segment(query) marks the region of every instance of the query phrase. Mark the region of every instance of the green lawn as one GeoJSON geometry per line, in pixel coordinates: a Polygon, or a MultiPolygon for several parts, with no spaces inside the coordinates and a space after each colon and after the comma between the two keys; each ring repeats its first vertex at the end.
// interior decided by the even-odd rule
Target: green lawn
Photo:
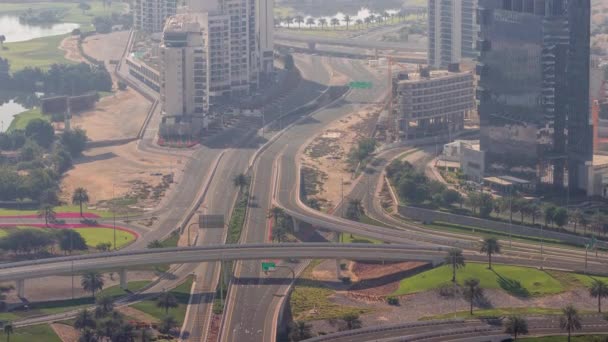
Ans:
{"type": "MultiPolygon", "coordinates": [[[[48,121],[50,117],[42,115],[41,111],[37,106],[35,108],[22,112],[14,116],[14,118],[6,131],[12,131],[17,129],[24,130],[29,122],[34,119],[42,119],[48,121]]],[[[0,57],[2,54],[0,51],[0,57]]]]}
{"type": "Polygon", "coordinates": [[[340,236],[340,242],[345,243],[359,243],[378,244],[383,244],[383,242],[379,240],[359,236],[345,233],[341,233],[340,236]]]}
{"type": "MultiPolygon", "coordinates": [[[[0,320],[7,320],[11,321],[29,317],[54,314],[65,312],[81,308],[90,306],[94,304],[93,298],[89,296],[72,299],[58,300],[38,302],[30,302],[29,306],[29,310],[25,311],[19,310],[0,313],[0,320]]],[[[128,294],[126,290],[121,289],[119,285],[115,285],[105,289],[98,293],[97,296],[110,296],[114,298],[118,298],[128,294]]],[[[148,285],[152,281],[134,281],[128,283],[127,287],[130,292],[136,292],[148,285]]],[[[76,286],[79,286],[80,276],[75,276],[76,286]]]]}
{"type": "MultiPolygon", "coordinates": [[[[114,248],[114,229],[110,228],[88,227],[90,228],[79,228],[73,229],[80,233],[86,242],[89,247],[94,247],[101,243],[108,243],[112,244],[112,248],[114,248]]],[[[135,240],[135,236],[128,232],[123,231],[116,229],[116,247],[119,249],[129,244],[135,240]]]]}
{"type": "MultiPolygon", "coordinates": [[[[503,265],[494,265],[492,270],[487,269],[487,264],[473,263],[467,263],[465,267],[457,271],[457,283],[462,284],[466,278],[476,278],[480,280],[482,289],[502,289],[514,295],[525,297],[534,296],[538,296],[559,293],[565,290],[562,284],[556,279],[546,272],[531,268],[503,265]]],[[[447,264],[439,267],[416,275],[401,281],[398,290],[394,291],[394,295],[403,295],[437,289],[440,285],[451,282],[452,270],[447,264]]]]}
{"type": "MultiPolygon", "coordinates": [[[[178,308],[169,309],[169,315],[174,317],[180,326],[184,320],[188,302],[190,297],[190,293],[193,281],[193,277],[189,277],[186,281],[174,289],[170,291],[176,298],[179,304],[178,308]]],[[[165,316],[165,310],[156,306],[156,299],[149,299],[132,305],[132,307],[145,313],[160,320],[165,316]]]]}
{"type": "Polygon", "coordinates": [[[84,13],[78,8],[79,2],[33,2],[29,3],[11,2],[4,2],[0,8],[0,14],[4,14],[17,15],[31,8],[32,10],[53,9],[66,9],[67,11],[66,15],[62,18],[62,22],[81,24],[85,29],[91,24],[94,17],[97,16],[105,16],[109,15],[113,12],[121,13],[127,11],[128,7],[125,3],[114,1],[110,8],[103,8],[103,4],[102,1],[89,1],[87,2],[92,8],[84,13]]]}
{"type": "MultiPolygon", "coordinates": [[[[48,325],[34,325],[36,326],[31,326],[15,329],[14,333],[10,337],[10,342],[31,342],[35,341],[54,342],[63,342],[55,333],[52,328],[48,325]]],[[[6,335],[2,333],[2,338],[4,339],[6,335]]]]}
{"type": "Polygon", "coordinates": [[[590,288],[595,278],[596,279],[608,284],[608,277],[604,276],[587,275],[575,273],[569,274],[585,286],[590,288]]]}
{"type": "Polygon", "coordinates": [[[68,35],[59,35],[57,36],[44,37],[21,42],[4,43],[5,49],[0,51],[0,56],[9,60],[11,71],[15,71],[20,70],[26,67],[38,67],[45,69],[56,63],[74,63],[64,58],[65,52],[59,49],[60,42],[68,35]]]}
{"type": "Polygon", "coordinates": [[[423,317],[419,320],[437,320],[455,318],[469,318],[473,317],[477,318],[496,317],[503,317],[511,315],[520,315],[524,316],[537,315],[560,315],[562,311],[561,309],[545,308],[537,308],[531,307],[529,308],[524,307],[520,308],[508,308],[486,309],[482,309],[474,310],[473,316],[471,316],[469,311],[462,311],[439,315],[423,317]]]}
{"type": "Polygon", "coordinates": [[[324,286],[322,282],[316,281],[310,279],[313,269],[322,261],[314,259],[304,271],[301,277],[297,280],[289,299],[291,311],[294,320],[315,320],[338,319],[349,313],[362,314],[373,311],[370,309],[341,305],[333,302],[329,298],[336,292],[331,289],[324,286]],[[313,313],[314,309],[317,312],[313,313]]]}
{"type": "MultiPolygon", "coordinates": [[[[39,210],[21,210],[0,208],[0,217],[7,216],[33,215],[37,214],[39,210]]],[[[79,213],[79,205],[66,205],[54,207],[54,211],[57,213],[79,213]]],[[[111,218],[113,214],[109,211],[101,210],[91,210],[87,209],[85,205],[83,205],[83,213],[95,214],[103,218],[111,218]]]]}

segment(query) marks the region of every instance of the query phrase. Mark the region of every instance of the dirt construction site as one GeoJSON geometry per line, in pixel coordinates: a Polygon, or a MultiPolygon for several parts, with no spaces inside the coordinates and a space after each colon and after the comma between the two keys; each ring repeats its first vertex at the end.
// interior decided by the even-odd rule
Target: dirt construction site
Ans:
{"type": "MultiPolygon", "coordinates": [[[[186,157],[154,152],[146,152],[139,149],[136,140],[125,144],[118,143],[105,147],[94,147],[86,150],[83,157],[74,161],[74,168],[68,171],[62,183],[62,193],[65,201],[69,199],[74,189],[78,187],[86,187],[92,204],[113,198],[126,197],[140,199],[139,207],[153,207],[160,200],[159,196],[165,191],[167,177],[174,179],[179,178],[182,163],[186,157]]],[[[142,126],[151,106],[148,100],[131,88],[123,91],[115,89],[113,93],[103,96],[93,110],[75,114],[72,119],[72,127],[79,127],[85,130],[90,142],[114,141],[136,137],[142,126]]],[[[109,61],[120,59],[128,39],[128,31],[89,36],[83,43],[83,50],[92,57],[105,62],[109,71],[113,74],[114,67],[109,61]]],[[[61,47],[66,53],[65,57],[76,62],[84,61],[74,38],[68,37],[62,42],[61,47]]],[[[115,82],[117,77],[112,75],[115,82]]]]}

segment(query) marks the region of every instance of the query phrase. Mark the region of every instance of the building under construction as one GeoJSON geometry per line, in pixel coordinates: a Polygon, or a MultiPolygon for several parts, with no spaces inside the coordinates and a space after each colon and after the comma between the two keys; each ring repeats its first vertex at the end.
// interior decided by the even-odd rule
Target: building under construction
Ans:
{"type": "Polygon", "coordinates": [[[418,73],[400,73],[393,79],[393,102],[392,106],[393,114],[399,124],[400,135],[403,140],[415,139],[433,136],[453,136],[464,129],[464,120],[467,113],[475,109],[474,94],[474,78],[472,72],[461,72],[456,64],[450,66],[449,70],[441,71],[431,71],[422,67],[418,73]]]}

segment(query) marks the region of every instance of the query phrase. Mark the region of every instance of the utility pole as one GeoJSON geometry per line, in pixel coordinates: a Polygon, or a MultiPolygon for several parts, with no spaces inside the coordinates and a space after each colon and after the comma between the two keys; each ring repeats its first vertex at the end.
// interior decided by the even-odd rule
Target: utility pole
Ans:
{"type": "Polygon", "coordinates": [[[343,177],[341,177],[341,217],[344,218],[344,191],[343,187],[344,183],[343,181],[343,177]]]}
{"type": "Polygon", "coordinates": [[[113,218],[113,234],[114,246],[114,250],[117,250],[116,239],[116,207],[115,190],[115,186],[113,182],[113,196],[112,194],[113,202],[112,206],[113,218]]]}

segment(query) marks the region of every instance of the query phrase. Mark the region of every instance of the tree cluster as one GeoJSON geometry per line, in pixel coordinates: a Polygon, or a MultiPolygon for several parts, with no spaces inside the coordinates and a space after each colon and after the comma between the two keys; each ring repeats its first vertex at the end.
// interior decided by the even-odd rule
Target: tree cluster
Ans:
{"type": "Polygon", "coordinates": [[[112,13],[110,16],[98,16],[93,19],[93,24],[97,33],[110,33],[113,26],[119,25],[123,27],[123,29],[131,29],[133,22],[132,16],[127,14],[112,13]]]}
{"type": "Polygon", "coordinates": [[[0,239],[0,249],[22,255],[35,254],[49,251],[56,246],[65,253],[71,253],[72,251],[85,250],[88,248],[84,239],[77,231],[66,229],[49,230],[33,229],[12,229],[7,236],[0,239]]]}
{"type": "Polygon", "coordinates": [[[449,189],[443,184],[434,180],[430,180],[422,173],[416,171],[412,165],[408,161],[395,160],[387,166],[386,171],[387,176],[396,188],[399,196],[402,200],[416,204],[421,204],[426,201],[430,201],[430,204],[434,206],[445,205],[449,205],[456,202],[461,202],[461,197],[459,193],[449,189]]]}
{"type": "Polygon", "coordinates": [[[27,67],[21,70],[15,72],[8,76],[8,81],[0,83],[0,87],[12,90],[28,92],[43,91],[47,96],[56,95],[79,95],[94,91],[104,91],[108,92],[112,90],[113,83],[110,75],[106,68],[101,66],[92,65],[85,63],[77,64],[53,64],[48,70],[44,70],[34,67],[27,67]]]}

